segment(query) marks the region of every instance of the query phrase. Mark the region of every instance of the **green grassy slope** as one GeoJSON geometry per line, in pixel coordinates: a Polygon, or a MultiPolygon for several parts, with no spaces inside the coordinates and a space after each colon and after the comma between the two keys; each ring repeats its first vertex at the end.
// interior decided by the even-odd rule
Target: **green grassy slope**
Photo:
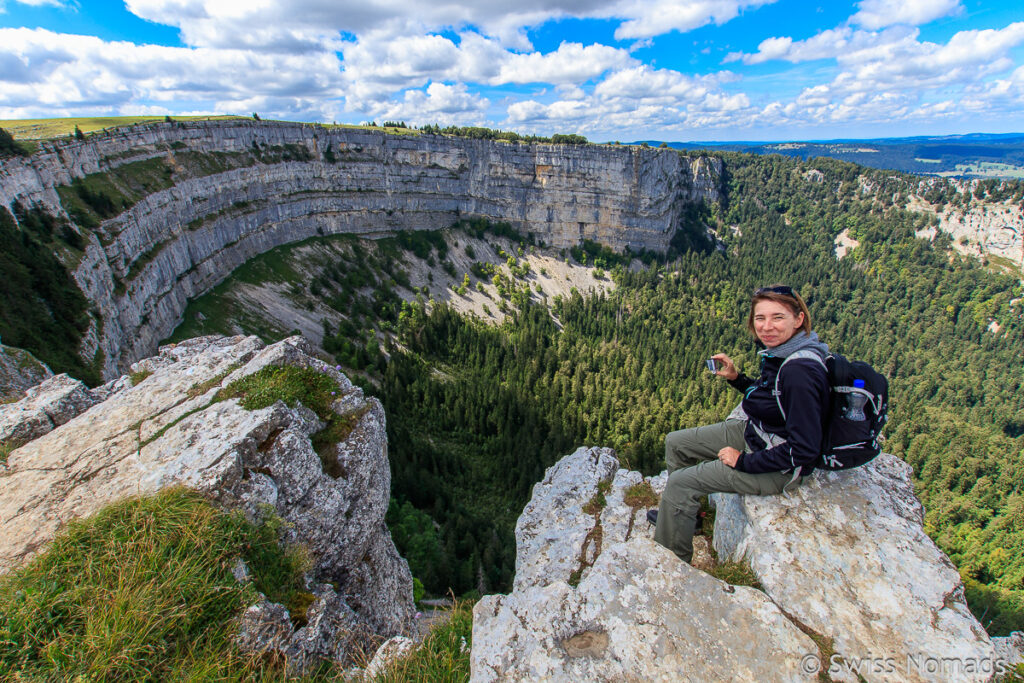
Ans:
{"type": "MultiPolygon", "coordinates": [[[[48,139],[73,135],[77,127],[84,133],[92,133],[110,128],[165,121],[165,116],[111,116],[109,117],[88,117],[0,120],[0,127],[8,131],[15,139],[30,140],[48,139]]],[[[177,121],[191,121],[244,119],[248,117],[225,115],[211,115],[207,116],[176,116],[172,118],[177,121]]]]}

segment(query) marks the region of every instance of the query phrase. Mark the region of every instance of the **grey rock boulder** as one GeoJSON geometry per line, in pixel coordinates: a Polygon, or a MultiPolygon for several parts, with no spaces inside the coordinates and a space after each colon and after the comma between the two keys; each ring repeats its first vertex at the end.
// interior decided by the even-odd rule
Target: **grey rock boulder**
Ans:
{"type": "Polygon", "coordinates": [[[595,524],[594,516],[582,513],[582,509],[597,492],[599,483],[612,478],[618,468],[618,461],[611,449],[582,448],[546,470],[543,480],[534,486],[531,498],[517,522],[515,532],[517,549],[514,590],[537,584],[551,577],[561,577],[566,581],[578,566],[581,553],[590,552],[593,558],[596,545],[587,541],[595,524]]]}
{"type": "Polygon", "coordinates": [[[235,641],[243,652],[259,653],[285,651],[294,633],[294,629],[287,608],[280,604],[269,602],[264,596],[259,601],[246,609],[238,620],[235,641]]]}
{"type": "Polygon", "coordinates": [[[747,587],[733,587],[683,563],[647,536],[640,535],[604,550],[576,589],[561,579],[519,590],[508,596],[486,596],[474,609],[471,681],[537,680],[554,681],[782,681],[813,681],[817,678],[801,669],[801,657],[818,651],[813,641],[790,622],[763,593],[747,587]]]}
{"type": "Polygon", "coordinates": [[[344,599],[326,583],[312,587],[315,600],[306,613],[307,623],[295,631],[284,650],[288,660],[287,672],[301,676],[320,660],[346,661],[353,645],[357,643],[367,643],[372,634],[360,628],[360,619],[344,599]]]}
{"type": "Polygon", "coordinates": [[[628,680],[697,681],[810,681],[816,678],[801,669],[801,658],[818,649],[761,591],[731,586],[683,563],[651,539],[652,533],[643,520],[644,509],[625,503],[629,489],[645,481],[640,474],[618,469],[617,460],[610,449],[582,448],[548,469],[517,524],[517,574],[512,594],[485,597],[475,606],[471,660],[472,681],[525,680],[567,681],[628,680]]]}
{"type": "Polygon", "coordinates": [[[474,609],[472,680],[620,680],[749,681],[816,680],[820,670],[834,681],[989,681],[1005,667],[1024,658],[1024,640],[1019,635],[990,639],[968,610],[957,570],[923,531],[923,510],[912,489],[910,467],[885,453],[865,467],[846,473],[818,472],[788,496],[713,495],[717,510],[714,541],[720,559],[748,562],[764,589],[732,586],[682,562],[655,542],[643,516],[653,497],[665,489],[666,473],[650,478],[618,468],[613,451],[583,447],[548,469],[517,524],[517,573],[512,594],[484,597],[474,609]],[[833,643],[836,657],[827,660],[811,635],[820,643],[833,643]]]}
{"type": "Polygon", "coordinates": [[[836,680],[857,680],[858,674],[868,681],[987,681],[992,673],[978,670],[994,656],[992,641],[967,607],[963,585],[955,567],[923,531],[923,508],[913,492],[910,466],[892,455],[882,454],[869,464],[848,472],[816,471],[809,480],[786,496],[743,496],[722,493],[712,496],[717,510],[714,543],[720,558],[747,561],[770,598],[806,625],[834,641],[835,652],[850,662],[891,659],[898,665],[898,678],[884,666],[852,665],[832,673],[836,680]],[[952,661],[933,672],[934,662],[952,661]]]}
{"type": "Polygon", "coordinates": [[[1018,675],[1024,675],[1024,632],[1016,631],[1005,637],[999,637],[991,638],[995,649],[996,661],[1002,663],[1001,669],[1008,671],[1013,671],[1019,667],[1018,675]]]}
{"type": "Polygon", "coordinates": [[[291,676],[302,676],[322,660],[346,661],[351,647],[354,643],[369,644],[368,635],[359,628],[359,618],[336,591],[328,584],[312,585],[313,601],[305,613],[303,626],[296,627],[286,607],[269,601],[261,594],[259,601],[246,609],[237,621],[234,640],[242,652],[257,654],[274,654],[286,658],[286,673],[291,676]]]}
{"type": "Polygon", "coordinates": [[[64,424],[85,411],[97,402],[89,390],[83,383],[63,373],[46,379],[39,384],[29,388],[19,402],[0,405],[0,442],[13,442],[20,444],[33,440],[64,424]]]}
{"type": "Polygon", "coordinates": [[[414,641],[406,636],[395,636],[384,643],[378,648],[370,663],[365,669],[364,676],[365,680],[372,680],[384,673],[399,660],[414,651],[414,641]]]}

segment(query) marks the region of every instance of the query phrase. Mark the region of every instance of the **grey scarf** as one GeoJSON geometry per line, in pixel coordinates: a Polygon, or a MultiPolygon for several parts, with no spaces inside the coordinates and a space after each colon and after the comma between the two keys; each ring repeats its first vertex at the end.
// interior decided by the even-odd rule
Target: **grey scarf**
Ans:
{"type": "Polygon", "coordinates": [[[757,352],[760,356],[785,358],[797,351],[805,349],[813,351],[819,354],[824,361],[829,351],[828,345],[820,341],[816,332],[811,331],[810,334],[799,332],[782,344],[769,349],[763,349],[757,352]]]}

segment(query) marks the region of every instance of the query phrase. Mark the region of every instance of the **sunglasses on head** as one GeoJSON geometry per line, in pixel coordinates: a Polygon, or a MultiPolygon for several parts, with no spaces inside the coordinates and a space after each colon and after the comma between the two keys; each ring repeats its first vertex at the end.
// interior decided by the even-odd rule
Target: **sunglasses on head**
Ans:
{"type": "Polygon", "coordinates": [[[792,288],[788,286],[776,286],[772,287],[764,287],[756,289],[753,296],[758,296],[767,293],[774,293],[789,296],[793,296],[794,292],[792,288]]]}

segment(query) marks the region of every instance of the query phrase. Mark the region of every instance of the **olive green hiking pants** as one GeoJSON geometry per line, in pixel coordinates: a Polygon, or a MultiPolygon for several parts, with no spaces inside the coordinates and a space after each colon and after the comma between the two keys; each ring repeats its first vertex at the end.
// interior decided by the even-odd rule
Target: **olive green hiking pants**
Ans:
{"type": "Polygon", "coordinates": [[[742,452],[746,449],[744,434],[745,420],[728,420],[720,423],[672,432],[666,436],[665,444],[668,481],[661,499],[655,536],[657,542],[673,551],[681,559],[689,564],[693,554],[692,540],[702,497],[714,492],[726,492],[753,495],[772,495],[781,493],[793,478],[791,473],[776,472],[755,474],[738,471],[719,461],[716,456],[721,448],[730,446],[742,452]]]}

